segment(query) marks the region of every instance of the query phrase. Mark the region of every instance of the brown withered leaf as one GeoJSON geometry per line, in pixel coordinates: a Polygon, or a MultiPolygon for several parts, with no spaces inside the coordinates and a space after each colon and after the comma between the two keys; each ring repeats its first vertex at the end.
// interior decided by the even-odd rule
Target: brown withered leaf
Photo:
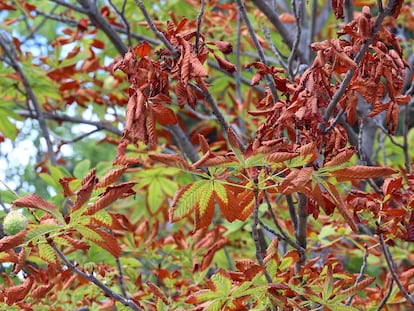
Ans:
{"type": "Polygon", "coordinates": [[[193,54],[190,55],[191,71],[191,77],[196,78],[204,77],[208,77],[208,73],[199,59],[197,55],[193,54]]]}
{"type": "Polygon", "coordinates": [[[69,242],[72,247],[76,249],[82,250],[86,250],[89,249],[89,244],[83,241],[76,239],[73,238],[67,235],[61,235],[63,236],[59,236],[69,242]]]}
{"type": "Polygon", "coordinates": [[[122,174],[127,170],[127,166],[125,165],[120,168],[111,170],[103,177],[101,179],[95,186],[95,189],[108,186],[112,184],[117,181],[122,174]]]}
{"type": "Polygon", "coordinates": [[[137,90],[130,98],[127,105],[126,112],[126,123],[123,135],[125,139],[126,137],[131,143],[135,143],[139,140],[147,143],[148,139],[147,135],[146,122],[147,112],[145,102],[145,97],[141,91],[137,90]]]}
{"type": "Polygon", "coordinates": [[[213,53],[213,54],[217,61],[220,67],[221,68],[225,70],[230,73],[237,71],[236,66],[230,62],[223,58],[219,56],[214,52],[213,53]]]}
{"type": "Polygon", "coordinates": [[[345,295],[350,297],[360,292],[374,282],[376,278],[374,277],[368,277],[361,281],[360,281],[356,284],[344,290],[338,291],[340,292],[336,295],[345,295]]]}
{"type": "Polygon", "coordinates": [[[333,167],[338,166],[342,164],[347,163],[355,153],[355,149],[351,147],[344,150],[335,156],[332,160],[325,163],[323,167],[333,167]]]}
{"type": "Polygon", "coordinates": [[[15,206],[19,207],[28,208],[40,209],[48,212],[52,210],[56,210],[57,206],[53,204],[48,202],[36,194],[32,194],[25,196],[18,199],[12,202],[12,205],[15,206]]]}
{"type": "Polygon", "coordinates": [[[336,186],[326,181],[325,185],[329,188],[327,189],[331,197],[336,204],[337,209],[354,232],[358,232],[358,228],[353,217],[351,213],[344,202],[339,192],[338,191],[336,186]]]}
{"type": "Polygon", "coordinates": [[[307,184],[311,177],[313,172],[313,168],[311,167],[305,167],[300,169],[291,171],[282,181],[278,187],[277,186],[278,191],[279,191],[284,194],[291,194],[302,190],[301,188],[307,184]]]}
{"type": "Polygon", "coordinates": [[[21,284],[13,286],[10,287],[5,289],[6,302],[8,305],[12,305],[24,299],[30,290],[34,282],[34,277],[30,275],[30,276],[25,279],[21,284]]]}
{"type": "Polygon", "coordinates": [[[229,54],[233,52],[233,47],[231,43],[230,42],[217,40],[217,41],[212,42],[208,42],[209,44],[213,44],[224,54],[229,54]]]}
{"type": "Polygon", "coordinates": [[[96,174],[96,169],[93,169],[82,181],[82,185],[81,189],[77,192],[77,197],[74,205],[72,211],[76,210],[82,207],[90,198],[93,190],[98,180],[98,179],[95,174],[96,174]]]}
{"type": "Polygon", "coordinates": [[[61,184],[63,190],[63,194],[65,198],[70,197],[75,195],[75,194],[70,187],[70,182],[76,180],[76,178],[72,177],[62,177],[59,179],[59,183],[61,184]]]}
{"type": "Polygon", "coordinates": [[[87,239],[101,247],[117,258],[121,255],[122,250],[117,241],[117,240],[114,236],[107,232],[97,227],[93,226],[87,226],[88,228],[92,230],[96,233],[101,237],[101,240],[95,240],[90,237],[85,237],[83,238],[87,239]]]}
{"type": "Polygon", "coordinates": [[[180,108],[183,108],[185,104],[187,101],[188,94],[187,93],[187,87],[181,82],[179,81],[178,80],[175,89],[175,91],[177,99],[177,102],[180,108]]]}
{"type": "Polygon", "coordinates": [[[45,297],[48,292],[52,289],[55,284],[52,282],[50,282],[50,283],[38,286],[30,293],[30,297],[32,297],[39,300],[45,297]]]}
{"type": "Polygon", "coordinates": [[[275,163],[279,163],[288,160],[293,159],[293,158],[298,156],[300,153],[296,152],[275,152],[266,156],[265,160],[270,163],[274,164],[275,163]]]}
{"type": "Polygon", "coordinates": [[[338,181],[342,181],[355,179],[359,179],[374,178],[383,177],[397,173],[397,171],[389,167],[375,167],[359,165],[353,165],[355,166],[348,167],[341,169],[329,172],[332,176],[336,177],[338,181]]]}
{"type": "Polygon", "coordinates": [[[177,36],[177,39],[182,48],[181,55],[179,60],[176,65],[179,68],[180,72],[180,81],[184,84],[182,85],[187,86],[191,73],[191,47],[189,43],[180,36],[177,36]]]}
{"type": "Polygon", "coordinates": [[[332,0],[332,7],[334,11],[335,15],[335,16],[337,19],[344,18],[343,3],[344,0],[332,0]]]}
{"type": "Polygon", "coordinates": [[[16,264],[14,265],[13,270],[13,274],[17,274],[16,275],[20,272],[24,265],[26,261],[26,252],[24,248],[22,248],[19,253],[18,256],[18,260],[16,264]]]}
{"type": "Polygon", "coordinates": [[[156,297],[157,297],[163,301],[165,305],[169,305],[170,304],[168,300],[164,294],[158,286],[153,283],[149,281],[145,284],[147,284],[150,290],[154,295],[156,297]]]}
{"type": "Polygon", "coordinates": [[[149,156],[152,160],[160,162],[165,164],[168,166],[173,166],[183,170],[189,171],[193,171],[193,169],[190,164],[187,163],[183,158],[183,157],[177,154],[150,154],[149,156]]]}
{"type": "Polygon", "coordinates": [[[176,124],[178,122],[174,112],[169,108],[165,107],[164,105],[158,104],[152,104],[151,103],[150,108],[154,112],[155,118],[160,124],[164,126],[176,124]]]}
{"type": "Polygon", "coordinates": [[[125,55],[124,55],[123,59],[114,65],[113,70],[114,72],[118,69],[122,70],[125,73],[129,75],[133,75],[134,74],[136,70],[136,66],[137,62],[135,53],[133,49],[129,47],[129,49],[125,55]]]}
{"type": "Polygon", "coordinates": [[[120,183],[120,184],[108,187],[105,191],[97,201],[91,204],[85,212],[84,215],[92,215],[100,210],[105,208],[118,199],[135,194],[135,191],[131,188],[137,183],[133,182],[120,183]]]}

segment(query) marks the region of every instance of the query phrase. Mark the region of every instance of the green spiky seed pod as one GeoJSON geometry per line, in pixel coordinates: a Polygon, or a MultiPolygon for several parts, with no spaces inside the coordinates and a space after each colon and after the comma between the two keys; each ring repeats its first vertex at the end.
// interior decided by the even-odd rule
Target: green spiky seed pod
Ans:
{"type": "Polygon", "coordinates": [[[14,235],[20,232],[26,228],[28,224],[28,220],[25,216],[20,213],[16,211],[10,211],[6,216],[3,221],[3,229],[4,233],[10,236],[10,235],[14,235]]]}

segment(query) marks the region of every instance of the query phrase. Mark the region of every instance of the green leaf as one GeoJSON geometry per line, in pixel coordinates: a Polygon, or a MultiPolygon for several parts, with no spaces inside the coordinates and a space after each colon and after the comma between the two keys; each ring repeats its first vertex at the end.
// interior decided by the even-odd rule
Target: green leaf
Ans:
{"type": "Polygon", "coordinates": [[[173,201],[172,206],[173,209],[172,214],[172,220],[179,220],[183,218],[189,214],[195,207],[199,203],[200,198],[203,194],[202,192],[204,187],[211,182],[207,180],[200,180],[186,186],[178,191],[173,201]]]}
{"type": "Polygon", "coordinates": [[[75,226],[74,229],[78,232],[85,238],[92,241],[103,241],[102,237],[96,232],[93,230],[85,226],[79,224],[75,226]]]}
{"type": "Polygon", "coordinates": [[[54,232],[57,232],[62,230],[62,226],[60,226],[56,224],[39,224],[41,225],[37,225],[29,230],[24,239],[25,242],[27,243],[35,239],[40,237],[44,237],[46,234],[50,234],[54,232]]]}
{"type": "Polygon", "coordinates": [[[17,135],[17,130],[15,126],[8,118],[4,109],[0,109],[0,132],[3,133],[4,136],[12,140],[15,140],[17,135]]]}
{"type": "Polygon", "coordinates": [[[88,173],[90,169],[91,163],[89,159],[85,159],[77,164],[74,169],[74,173],[73,171],[74,176],[80,179],[81,179],[88,173]]]}
{"type": "Polygon", "coordinates": [[[103,209],[94,214],[93,217],[101,223],[109,227],[110,226],[111,226],[113,221],[111,216],[107,211],[103,209]]]}
{"type": "Polygon", "coordinates": [[[48,262],[49,263],[57,264],[57,259],[56,254],[53,248],[49,244],[45,243],[39,243],[38,245],[39,253],[39,257],[48,262]]]}

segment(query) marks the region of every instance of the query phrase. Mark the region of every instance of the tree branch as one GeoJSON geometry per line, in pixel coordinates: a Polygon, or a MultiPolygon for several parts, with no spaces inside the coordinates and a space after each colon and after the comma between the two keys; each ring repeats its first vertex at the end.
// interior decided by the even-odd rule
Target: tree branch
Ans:
{"type": "Polygon", "coordinates": [[[54,152],[52,143],[50,139],[49,131],[45,120],[44,113],[41,108],[28,79],[19,64],[14,57],[7,44],[4,37],[0,34],[0,45],[8,60],[13,68],[19,75],[26,90],[29,101],[33,107],[42,132],[44,138],[46,142],[48,152],[51,163],[54,167],[57,163],[56,156],[54,152]]]}
{"type": "Polygon", "coordinates": [[[74,265],[73,265],[60,249],[52,242],[50,244],[55,251],[65,264],[70,269],[75,273],[81,276],[97,286],[107,295],[113,299],[132,309],[136,311],[142,311],[131,299],[124,297],[117,293],[112,290],[103,283],[92,274],[88,274],[80,270],[74,265]]]}
{"type": "MultiPolygon", "coordinates": [[[[118,129],[109,124],[97,121],[86,120],[78,117],[74,117],[65,115],[60,115],[49,113],[43,113],[45,119],[56,120],[54,121],[63,122],[67,122],[81,124],[85,124],[94,126],[98,129],[101,130],[105,130],[114,134],[118,136],[122,136],[122,132],[118,129]]],[[[23,111],[17,111],[15,112],[21,116],[28,118],[34,118],[34,116],[28,111],[23,111]]]]}
{"type": "MultiPolygon", "coordinates": [[[[253,41],[259,56],[260,60],[263,64],[267,65],[265,57],[264,52],[258,40],[254,30],[251,24],[246,11],[245,7],[243,3],[243,0],[237,0],[239,11],[245,22],[246,26],[253,41]]],[[[273,99],[274,104],[278,100],[278,96],[275,84],[273,80],[266,75],[265,78],[267,84],[271,92],[273,99]]]]}
{"type": "MultiPolygon", "coordinates": [[[[275,27],[278,32],[291,50],[294,45],[294,40],[293,36],[289,32],[279,18],[279,17],[275,12],[275,10],[273,10],[267,5],[266,1],[262,0],[251,0],[255,5],[269,20],[275,27]]],[[[298,50],[297,53],[299,58],[302,63],[306,64],[308,63],[302,51],[298,50]]]]}
{"type": "Polygon", "coordinates": [[[406,291],[404,287],[401,283],[394,269],[394,264],[391,253],[390,252],[388,247],[385,243],[383,235],[383,233],[380,233],[379,236],[380,243],[382,248],[387,265],[391,274],[393,280],[394,280],[398,287],[400,291],[407,300],[413,307],[414,305],[414,297],[406,291]]]}
{"type": "Polygon", "coordinates": [[[124,54],[128,51],[127,47],[119,36],[109,23],[105,19],[100,13],[97,8],[96,5],[89,0],[77,0],[82,6],[86,11],[86,13],[94,24],[102,30],[107,36],[114,45],[117,50],[118,50],[120,54],[124,54]]]}

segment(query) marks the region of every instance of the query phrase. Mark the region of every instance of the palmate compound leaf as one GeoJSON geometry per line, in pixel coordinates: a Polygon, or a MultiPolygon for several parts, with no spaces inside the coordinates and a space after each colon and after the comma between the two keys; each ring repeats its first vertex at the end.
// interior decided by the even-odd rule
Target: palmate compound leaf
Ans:
{"type": "Polygon", "coordinates": [[[182,219],[195,210],[195,230],[206,227],[211,223],[214,213],[214,202],[217,202],[221,211],[228,221],[232,221],[236,218],[232,207],[236,205],[234,197],[229,189],[216,181],[210,180],[199,180],[184,187],[178,190],[173,200],[169,215],[171,223],[182,219]]]}

